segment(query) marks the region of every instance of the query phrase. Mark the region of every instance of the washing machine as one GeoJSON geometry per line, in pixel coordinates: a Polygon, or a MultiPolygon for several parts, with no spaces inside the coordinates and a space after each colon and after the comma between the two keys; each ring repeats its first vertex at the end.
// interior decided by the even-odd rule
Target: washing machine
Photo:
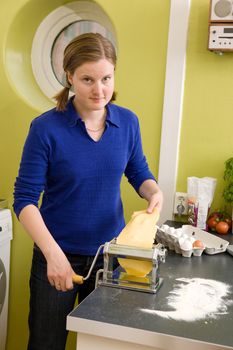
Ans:
{"type": "Polygon", "coordinates": [[[0,209],[0,350],[5,350],[6,344],[7,329],[8,309],[9,282],[10,262],[10,247],[12,236],[12,220],[11,211],[8,209],[0,209]]]}

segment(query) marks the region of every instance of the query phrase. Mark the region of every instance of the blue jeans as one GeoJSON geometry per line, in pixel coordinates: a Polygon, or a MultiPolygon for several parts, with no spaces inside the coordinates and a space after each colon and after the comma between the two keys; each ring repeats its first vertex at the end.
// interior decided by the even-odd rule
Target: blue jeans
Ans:
{"type": "MultiPolygon", "coordinates": [[[[41,251],[35,245],[33,252],[32,264],[30,280],[30,300],[29,325],[29,335],[28,350],[65,350],[66,341],[68,333],[66,330],[66,317],[72,311],[78,293],[78,301],[80,302],[95,288],[95,277],[97,270],[103,267],[103,257],[101,254],[97,260],[95,266],[89,279],[82,285],[75,285],[72,290],[64,292],[58,291],[50,285],[47,276],[47,263],[41,251]]],[[[80,255],[66,254],[67,257],[70,262],[73,269],[79,275],[86,276],[88,272],[94,256],[84,256],[80,255]]]]}

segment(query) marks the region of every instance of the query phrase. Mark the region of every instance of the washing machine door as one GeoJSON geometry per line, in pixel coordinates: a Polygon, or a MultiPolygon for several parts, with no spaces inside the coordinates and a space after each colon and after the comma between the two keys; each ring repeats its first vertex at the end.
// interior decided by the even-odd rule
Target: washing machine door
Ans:
{"type": "Polygon", "coordinates": [[[2,260],[0,258],[0,316],[3,308],[6,292],[6,271],[2,260]]]}

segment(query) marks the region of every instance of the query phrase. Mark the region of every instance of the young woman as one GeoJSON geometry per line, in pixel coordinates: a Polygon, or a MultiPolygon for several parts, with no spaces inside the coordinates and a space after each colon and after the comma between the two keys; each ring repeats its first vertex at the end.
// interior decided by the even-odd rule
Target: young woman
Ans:
{"type": "Polygon", "coordinates": [[[111,42],[99,34],[89,33],[81,35],[70,42],[64,52],[63,68],[66,74],[67,86],[56,97],[57,107],[45,113],[33,120],[24,148],[18,176],[15,185],[14,209],[20,221],[35,243],[34,247],[30,283],[29,350],[64,350],[67,336],[66,325],[66,316],[72,310],[77,294],[80,303],[94,288],[95,275],[97,270],[102,267],[102,258],[100,257],[90,278],[82,286],[73,284],[72,277],[75,273],[86,276],[94,256],[99,246],[117,236],[125,225],[120,190],[120,184],[123,173],[127,177],[129,182],[141,196],[148,201],[148,214],[156,207],[161,211],[163,195],[149,169],[142,148],[138,118],[129,110],[111,103],[114,98],[114,76],[116,64],[116,53],[111,42]],[[43,191],[42,205],[38,209],[38,200],[43,191]],[[75,95],[68,99],[71,86],[75,95]]]}

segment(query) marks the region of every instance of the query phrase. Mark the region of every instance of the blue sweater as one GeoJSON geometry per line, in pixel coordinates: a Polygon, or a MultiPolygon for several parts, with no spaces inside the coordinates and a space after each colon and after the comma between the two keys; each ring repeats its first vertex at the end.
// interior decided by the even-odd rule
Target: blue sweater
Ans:
{"type": "Polygon", "coordinates": [[[25,206],[31,204],[38,206],[40,195],[43,191],[43,196],[40,211],[47,227],[56,241],[65,252],[86,255],[94,255],[100,245],[118,235],[125,225],[120,190],[121,177],[124,173],[137,192],[142,183],[147,179],[154,179],[148,167],[142,148],[138,119],[131,111],[113,104],[107,104],[106,128],[100,140],[96,142],[89,136],[85,128],[85,124],[77,113],[70,98],[65,112],[59,112],[53,109],[45,113],[33,120],[24,148],[18,176],[15,183],[14,200],[14,209],[17,216],[25,206]]]}

